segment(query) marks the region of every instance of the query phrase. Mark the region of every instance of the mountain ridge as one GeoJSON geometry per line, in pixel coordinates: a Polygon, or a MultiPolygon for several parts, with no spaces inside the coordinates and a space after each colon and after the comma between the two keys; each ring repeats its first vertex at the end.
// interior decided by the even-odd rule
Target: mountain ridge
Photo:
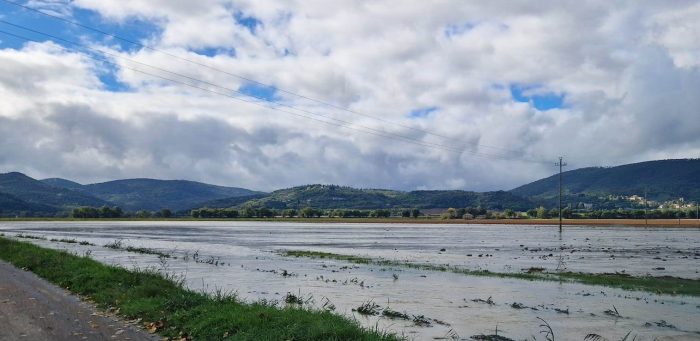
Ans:
{"type": "MultiPolygon", "coordinates": [[[[576,195],[581,194],[593,196],[598,195],[638,195],[643,196],[646,191],[650,199],[663,201],[682,197],[691,201],[700,201],[700,159],[668,159],[647,161],[608,167],[588,167],[571,170],[562,173],[565,195],[576,195]]],[[[558,173],[548,177],[515,188],[509,191],[520,196],[536,199],[543,199],[552,198],[558,195],[558,173]]]]}
{"type": "Polygon", "coordinates": [[[18,172],[0,173],[0,193],[8,194],[28,203],[52,206],[57,208],[62,207],[89,206],[100,206],[108,204],[108,202],[87,194],[65,188],[56,187],[30,177],[18,172]]]}
{"type": "Polygon", "coordinates": [[[182,210],[200,202],[240,196],[246,196],[256,194],[260,192],[238,187],[231,187],[214,185],[188,180],[165,180],[145,178],[122,179],[83,185],[69,180],[58,178],[52,178],[43,180],[53,184],[61,184],[65,186],[81,185],[76,190],[84,192],[128,210],[159,210],[165,208],[176,210],[182,210]]]}
{"type": "MultiPolygon", "coordinates": [[[[542,205],[551,209],[558,204],[558,173],[507,191],[478,192],[459,190],[423,190],[407,191],[384,189],[363,189],[336,185],[314,184],[291,187],[266,193],[238,187],[219,186],[188,180],[164,180],[143,178],[115,180],[92,184],[83,184],[62,178],[34,179],[18,172],[0,173],[0,213],[5,215],[24,212],[47,214],[66,212],[76,206],[119,206],[129,211],[144,210],[156,211],[165,208],[181,212],[201,207],[222,208],[264,207],[278,209],[297,209],[308,207],[319,209],[383,209],[416,208],[420,209],[478,207],[496,210],[506,209],[525,210],[542,205]]],[[[682,197],[689,201],[700,202],[700,159],[671,159],[648,161],[610,167],[586,167],[564,172],[564,204],[573,203],[576,207],[591,206],[604,208],[635,207],[626,199],[607,200],[605,196],[641,196],[646,191],[651,200],[673,200],[682,197]]]]}
{"type": "MultiPolygon", "coordinates": [[[[505,191],[477,192],[458,190],[435,190],[405,191],[382,189],[361,189],[345,186],[318,184],[310,184],[277,190],[264,197],[254,199],[231,206],[234,207],[243,207],[247,206],[262,207],[273,209],[299,209],[307,206],[319,209],[358,209],[435,208],[478,206],[489,209],[502,209],[506,208],[521,209],[531,208],[532,204],[529,200],[514,195],[505,191]]],[[[217,206],[208,206],[213,208],[217,206]]]]}

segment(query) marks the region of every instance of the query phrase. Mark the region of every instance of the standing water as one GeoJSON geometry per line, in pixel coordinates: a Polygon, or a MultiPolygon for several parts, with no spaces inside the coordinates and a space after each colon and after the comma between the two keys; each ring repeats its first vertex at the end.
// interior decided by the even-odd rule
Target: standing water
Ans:
{"type": "Polygon", "coordinates": [[[336,260],[286,257],[279,253],[285,250],[318,251],[424,264],[446,265],[471,270],[518,273],[534,268],[555,271],[663,276],[700,279],[700,228],[567,227],[561,236],[556,227],[501,225],[315,224],[259,222],[1,222],[0,231],[9,236],[20,234],[46,237],[47,240],[30,239],[34,244],[86,254],[101,262],[132,268],[154,267],[184,277],[189,288],[211,292],[217,290],[234,291],[245,301],[268,300],[283,303],[288,293],[301,297],[307,307],[331,310],[357,320],[365,326],[395,332],[409,339],[465,339],[478,334],[496,334],[518,340],[546,340],[546,332],[551,328],[558,340],[580,340],[590,333],[599,334],[611,340],[637,336],[636,340],[679,340],[700,339],[700,297],[665,295],[564,282],[552,282],[476,276],[403,267],[356,264],[336,260]],[[170,258],[125,251],[125,247],[144,248],[176,256],[170,258]],[[377,315],[360,314],[355,310],[363,304],[367,307],[376,307],[377,315]],[[97,246],[57,242],[49,239],[72,239],[89,242],[97,246]],[[123,249],[111,249],[102,246],[119,240],[123,249]],[[397,314],[382,317],[382,311],[397,314]]]}

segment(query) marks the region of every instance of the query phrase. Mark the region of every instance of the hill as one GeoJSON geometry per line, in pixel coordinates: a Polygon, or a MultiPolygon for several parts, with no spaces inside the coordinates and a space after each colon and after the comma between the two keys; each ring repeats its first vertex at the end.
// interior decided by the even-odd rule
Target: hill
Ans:
{"type": "MultiPolygon", "coordinates": [[[[204,207],[216,208],[253,206],[279,209],[312,207],[318,209],[376,209],[415,208],[422,209],[479,207],[496,210],[506,209],[525,210],[542,205],[550,208],[556,206],[558,193],[558,174],[521,186],[510,191],[477,192],[457,190],[437,190],[403,191],[383,189],[362,189],[331,185],[312,185],[300,186],[264,193],[236,187],[228,187],[183,180],[127,179],[86,185],[60,178],[52,178],[38,181],[19,172],[0,174],[0,214],[9,215],[19,214],[48,215],[66,211],[76,206],[119,206],[126,211],[170,209],[180,211],[204,207]]],[[[661,203],[683,197],[687,201],[700,202],[700,159],[679,159],[642,162],[612,167],[589,167],[564,172],[564,204],[572,203],[576,207],[591,207],[609,209],[624,207],[639,207],[640,203],[621,198],[610,198],[616,196],[643,195],[646,188],[649,199],[661,203]]]]}
{"type": "Polygon", "coordinates": [[[0,217],[5,216],[13,217],[19,215],[21,216],[26,214],[37,215],[53,215],[57,210],[57,208],[45,205],[26,202],[12,195],[5,193],[0,193],[0,217]]]}
{"type": "MultiPolygon", "coordinates": [[[[506,208],[521,209],[527,209],[533,206],[531,202],[508,192],[500,191],[482,193],[456,190],[414,191],[409,192],[381,189],[361,189],[332,185],[324,185],[316,184],[285,189],[275,191],[266,196],[244,202],[234,206],[240,207],[247,206],[263,207],[279,209],[311,207],[319,209],[376,209],[399,208],[418,208],[422,209],[454,207],[458,208],[479,206],[489,209],[502,209],[506,208]]],[[[224,206],[208,206],[212,207],[226,207],[224,206]]]]}
{"type": "MultiPolygon", "coordinates": [[[[683,197],[688,201],[700,201],[700,159],[674,159],[643,162],[612,167],[589,167],[568,171],[563,173],[565,196],[570,197],[579,195],[588,196],[613,195],[643,195],[646,187],[649,199],[659,201],[669,200],[683,197]]],[[[510,191],[511,193],[524,197],[544,200],[556,197],[558,193],[558,173],[549,177],[521,186],[510,191]]]]}
{"type": "Polygon", "coordinates": [[[49,178],[47,179],[43,179],[39,181],[41,181],[52,186],[56,187],[69,189],[74,190],[84,190],[85,186],[79,183],[70,180],[59,178],[49,178]]]}
{"type": "Polygon", "coordinates": [[[126,179],[86,185],[82,186],[82,191],[117,205],[127,210],[159,210],[163,208],[168,208],[172,210],[180,210],[189,208],[198,203],[220,199],[258,194],[258,192],[242,188],[218,186],[193,181],[179,180],[133,179],[126,179]]]}
{"type": "Polygon", "coordinates": [[[100,206],[108,204],[107,202],[94,196],[84,193],[68,189],[50,185],[17,172],[0,174],[0,193],[8,194],[26,203],[50,206],[56,209],[66,208],[80,206],[100,206]]]}
{"type": "Polygon", "coordinates": [[[220,199],[206,201],[195,204],[191,207],[184,210],[186,214],[189,214],[189,210],[195,208],[226,208],[239,206],[251,200],[263,198],[267,196],[267,194],[261,193],[260,194],[246,195],[245,196],[231,197],[220,199]]]}

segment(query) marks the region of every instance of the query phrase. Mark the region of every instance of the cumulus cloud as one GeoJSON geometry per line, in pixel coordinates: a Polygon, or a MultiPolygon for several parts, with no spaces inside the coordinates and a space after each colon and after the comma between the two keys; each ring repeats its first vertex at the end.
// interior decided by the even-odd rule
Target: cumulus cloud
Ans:
{"type": "Polygon", "coordinates": [[[51,42],[0,45],[0,134],[0,169],[25,171],[34,176],[59,176],[86,182],[128,177],[183,178],[264,190],[315,182],[404,189],[455,188],[475,190],[507,189],[555,172],[553,160],[564,154],[572,167],[615,164],[667,157],[698,157],[700,147],[700,46],[697,2],[623,4],[604,1],[570,2],[511,2],[467,3],[460,1],[412,2],[380,1],[317,2],[76,0],[70,3],[30,2],[79,21],[83,12],[95,14],[91,24],[139,33],[142,42],[158,50],[121,45],[71,27],[60,30],[62,36],[108,52],[111,63],[100,62],[51,42]],[[237,91],[253,84],[245,78],[276,86],[273,105],[243,95],[237,91]],[[536,103],[553,94],[562,101],[544,109],[536,103]],[[514,96],[514,86],[527,90],[514,96]],[[294,94],[333,104],[329,106],[294,94]],[[157,76],[174,79],[181,83],[168,82],[157,76]]]}

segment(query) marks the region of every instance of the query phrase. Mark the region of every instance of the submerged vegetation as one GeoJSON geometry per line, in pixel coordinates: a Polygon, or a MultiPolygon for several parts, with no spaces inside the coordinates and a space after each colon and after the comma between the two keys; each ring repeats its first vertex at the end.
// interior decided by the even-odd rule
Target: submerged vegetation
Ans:
{"type": "Polygon", "coordinates": [[[377,258],[312,251],[296,250],[287,250],[280,253],[284,256],[339,260],[357,264],[363,264],[383,266],[403,267],[423,270],[449,272],[475,276],[484,276],[530,280],[537,280],[567,282],[574,282],[591,285],[596,285],[620,288],[626,290],[636,290],[662,294],[700,296],[700,280],[687,279],[667,276],[661,277],[645,277],[616,273],[605,273],[599,274],[593,273],[529,271],[521,273],[503,273],[484,270],[471,270],[449,265],[418,263],[377,258]]]}
{"type": "Polygon", "coordinates": [[[105,244],[104,247],[117,250],[124,250],[130,252],[145,254],[150,254],[165,258],[177,258],[176,256],[172,256],[171,254],[152,249],[143,247],[139,247],[129,246],[125,245],[122,240],[119,239],[112,242],[105,244]]]}
{"type": "Polygon", "coordinates": [[[235,295],[220,294],[209,295],[187,289],[183,285],[183,281],[164,274],[155,269],[131,270],[102,264],[87,257],[76,256],[63,251],[42,248],[31,244],[0,237],[0,258],[11,263],[17,267],[26,269],[55,284],[88,298],[104,309],[112,308],[119,311],[122,316],[132,319],[141,318],[149,332],[157,332],[167,337],[207,340],[219,339],[242,340],[395,340],[395,336],[375,330],[362,329],[356,322],[324,310],[310,310],[295,306],[278,307],[274,303],[262,302],[247,304],[238,300],[235,295]]]}

